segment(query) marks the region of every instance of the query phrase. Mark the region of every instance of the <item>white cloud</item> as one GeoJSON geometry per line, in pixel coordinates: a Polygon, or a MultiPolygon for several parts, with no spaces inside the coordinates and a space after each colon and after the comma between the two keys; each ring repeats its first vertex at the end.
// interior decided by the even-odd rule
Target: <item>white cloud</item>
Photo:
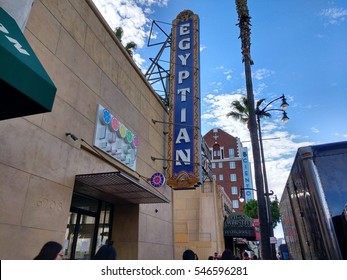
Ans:
{"type": "MultiPolygon", "coordinates": [[[[303,146],[312,145],[312,142],[297,142],[296,140],[303,137],[296,135],[290,135],[286,130],[285,125],[279,120],[282,119],[275,114],[270,118],[261,120],[262,133],[264,152],[269,190],[273,190],[279,199],[282,194],[292,165],[298,148],[303,146]]],[[[202,115],[202,120],[203,126],[208,130],[215,128],[220,128],[235,137],[239,137],[244,146],[248,148],[252,169],[253,167],[253,158],[249,132],[246,125],[239,122],[230,117],[226,117],[226,114],[232,110],[231,103],[235,100],[239,100],[243,95],[241,94],[242,90],[240,89],[232,93],[215,95],[209,94],[202,101],[208,109],[202,115]]],[[[251,174],[255,175],[253,169],[251,174]]],[[[209,131],[203,131],[204,134],[209,131]]]]}
{"type": "Polygon", "coordinates": [[[145,31],[145,27],[149,20],[145,12],[136,2],[131,0],[125,1],[117,0],[119,1],[109,0],[93,0],[94,3],[104,17],[106,21],[110,26],[113,30],[117,27],[122,27],[124,31],[122,42],[126,44],[131,41],[136,43],[139,48],[143,47],[146,41],[147,37],[147,32],[145,31]]]}
{"type": "MultiPolygon", "coordinates": [[[[153,12],[152,7],[157,6],[163,7],[168,5],[168,0],[96,0],[92,0],[101,13],[109,25],[113,30],[117,27],[122,27],[124,31],[122,39],[123,44],[130,42],[135,42],[138,48],[143,48],[146,44],[148,39],[151,20],[149,17],[153,12]]],[[[140,55],[136,54],[136,49],[133,57],[135,63],[142,69],[145,61],[140,55]]],[[[153,37],[157,36],[154,32],[153,37]]]]}
{"type": "Polygon", "coordinates": [[[311,127],[311,131],[314,133],[319,133],[320,132],[317,128],[313,127],[311,127]]]}
{"type": "Polygon", "coordinates": [[[232,78],[232,70],[225,70],[223,73],[225,76],[227,80],[231,80],[232,78]]]}
{"type": "Polygon", "coordinates": [[[163,6],[167,6],[167,5],[169,1],[170,0],[137,0],[141,5],[152,6],[156,5],[161,7],[163,6]]]}
{"type": "Polygon", "coordinates": [[[135,53],[133,55],[133,59],[136,65],[138,65],[138,66],[144,74],[147,70],[147,69],[143,67],[142,67],[145,63],[145,59],[142,58],[139,54],[135,53]]]}
{"type": "Polygon", "coordinates": [[[331,24],[336,24],[345,20],[347,15],[347,9],[339,8],[330,8],[326,9],[323,9],[320,14],[322,16],[328,19],[328,22],[331,24]]]}
{"type": "Polygon", "coordinates": [[[252,75],[254,79],[260,80],[264,79],[274,74],[274,71],[271,71],[264,68],[260,69],[258,69],[254,71],[252,75]]]}

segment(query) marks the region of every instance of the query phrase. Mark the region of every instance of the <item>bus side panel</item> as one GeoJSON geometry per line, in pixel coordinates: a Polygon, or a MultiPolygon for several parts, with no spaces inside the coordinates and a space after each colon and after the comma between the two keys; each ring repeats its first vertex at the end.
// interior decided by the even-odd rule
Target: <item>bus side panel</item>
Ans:
{"type": "Polygon", "coordinates": [[[303,255],[301,243],[297,231],[296,219],[294,218],[291,198],[294,193],[289,190],[291,189],[289,185],[291,182],[291,177],[289,177],[287,184],[281,198],[280,209],[281,218],[284,235],[285,240],[287,245],[288,255],[289,260],[303,260],[303,255]]]}
{"type": "Polygon", "coordinates": [[[347,144],[344,145],[340,144],[326,149],[325,146],[317,147],[314,151],[314,163],[318,172],[321,184],[323,196],[322,197],[322,212],[326,213],[325,234],[328,244],[329,255],[331,259],[347,259],[347,221],[344,212],[347,202],[347,144]]]}

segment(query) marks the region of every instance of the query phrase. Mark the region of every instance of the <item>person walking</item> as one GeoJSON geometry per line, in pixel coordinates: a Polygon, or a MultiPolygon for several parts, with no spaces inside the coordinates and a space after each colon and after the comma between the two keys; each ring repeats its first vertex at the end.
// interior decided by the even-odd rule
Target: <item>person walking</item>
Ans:
{"type": "Polygon", "coordinates": [[[189,249],[185,250],[182,256],[182,259],[185,260],[198,260],[198,257],[195,253],[195,252],[189,249]]]}
{"type": "Polygon", "coordinates": [[[117,256],[117,254],[116,250],[113,246],[113,241],[107,241],[105,245],[101,246],[96,254],[94,255],[92,259],[95,260],[116,260],[117,256]]]}
{"type": "Polygon", "coordinates": [[[245,251],[243,253],[243,260],[250,260],[249,254],[245,251]]]}
{"type": "Polygon", "coordinates": [[[60,243],[54,241],[50,241],[46,243],[45,243],[41,249],[39,253],[34,259],[35,260],[58,260],[62,259],[63,255],[61,252],[63,247],[62,246],[60,243]]]}
{"type": "Polygon", "coordinates": [[[225,249],[222,254],[221,259],[222,260],[234,260],[235,258],[235,256],[234,256],[232,251],[229,249],[225,249]]]}

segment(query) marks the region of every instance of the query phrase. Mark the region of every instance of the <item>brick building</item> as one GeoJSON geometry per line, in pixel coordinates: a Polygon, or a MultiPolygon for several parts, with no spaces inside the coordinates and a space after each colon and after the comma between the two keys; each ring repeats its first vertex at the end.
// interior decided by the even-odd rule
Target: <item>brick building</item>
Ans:
{"type": "Polygon", "coordinates": [[[213,128],[203,136],[203,138],[210,149],[212,156],[211,163],[212,161],[212,172],[217,184],[223,187],[226,194],[228,195],[232,202],[232,211],[238,212],[242,212],[243,205],[250,199],[253,198],[252,182],[247,148],[242,146],[242,144],[239,138],[233,136],[218,128],[213,128]],[[245,198],[244,202],[240,203],[239,199],[241,192],[245,198]]]}

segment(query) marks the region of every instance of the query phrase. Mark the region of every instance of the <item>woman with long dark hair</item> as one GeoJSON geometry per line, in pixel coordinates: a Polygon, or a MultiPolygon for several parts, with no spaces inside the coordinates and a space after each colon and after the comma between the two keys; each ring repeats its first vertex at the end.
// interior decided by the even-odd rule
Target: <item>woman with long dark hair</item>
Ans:
{"type": "Polygon", "coordinates": [[[62,246],[62,245],[57,242],[53,241],[50,241],[43,245],[43,246],[39,253],[34,259],[35,260],[57,260],[61,259],[63,255],[62,255],[61,251],[63,247],[62,246]]]}

